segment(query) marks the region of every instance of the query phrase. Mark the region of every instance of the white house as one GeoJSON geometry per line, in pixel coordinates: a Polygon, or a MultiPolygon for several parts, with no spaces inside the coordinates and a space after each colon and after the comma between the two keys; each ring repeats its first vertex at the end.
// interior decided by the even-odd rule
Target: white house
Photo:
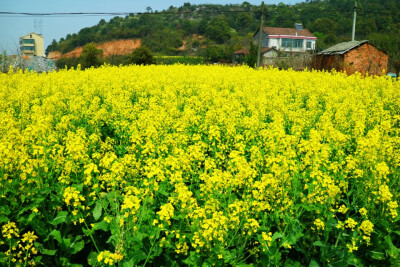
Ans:
{"type": "MultiPolygon", "coordinates": [[[[262,48],[273,48],[281,52],[302,53],[315,50],[315,47],[317,38],[307,29],[303,29],[301,24],[296,23],[294,28],[287,28],[265,27],[262,30],[262,48]]],[[[258,29],[254,36],[254,42],[257,44],[259,40],[259,31],[258,29]]]]}
{"type": "Polygon", "coordinates": [[[32,56],[38,56],[43,57],[45,53],[44,46],[44,40],[42,35],[33,32],[24,36],[20,37],[20,50],[22,55],[25,56],[31,57],[32,56]]]}

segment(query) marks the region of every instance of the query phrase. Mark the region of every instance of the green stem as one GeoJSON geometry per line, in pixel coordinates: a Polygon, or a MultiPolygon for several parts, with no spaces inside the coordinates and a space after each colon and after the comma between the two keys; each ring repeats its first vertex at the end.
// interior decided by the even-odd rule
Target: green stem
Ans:
{"type": "Polygon", "coordinates": [[[10,238],[9,253],[10,253],[8,257],[9,257],[9,261],[8,266],[11,267],[11,261],[12,251],[11,240],[10,238]]]}
{"type": "Polygon", "coordinates": [[[155,242],[156,235],[154,235],[152,242],[152,244],[150,248],[145,261],[143,265],[144,266],[146,266],[146,264],[148,261],[152,251],[153,247],[155,243],[154,240],[155,242]]]}
{"type": "Polygon", "coordinates": [[[335,248],[336,248],[340,239],[341,235],[341,233],[339,233],[338,237],[335,243],[335,248]]]}
{"type": "Polygon", "coordinates": [[[89,237],[90,237],[98,253],[100,253],[100,250],[98,248],[96,243],[90,230],[89,229],[89,228],[85,220],[84,219],[84,223],[86,228],[89,233],[89,237]]]}
{"type": "Polygon", "coordinates": [[[25,258],[24,267],[26,267],[28,258],[28,251],[26,251],[25,258]]]}

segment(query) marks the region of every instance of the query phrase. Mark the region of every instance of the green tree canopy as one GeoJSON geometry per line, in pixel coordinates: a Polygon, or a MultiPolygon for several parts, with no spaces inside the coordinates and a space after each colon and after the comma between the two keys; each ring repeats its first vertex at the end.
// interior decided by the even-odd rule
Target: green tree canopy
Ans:
{"type": "Polygon", "coordinates": [[[149,48],[142,46],[143,47],[136,48],[132,53],[129,59],[129,62],[138,65],[145,65],[154,64],[155,62],[154,56],[153,55],[149,48]]]}
{"type": "Polygon", "coordinates": [[[218,43],[222,43],[228,40],[231,36],[231,29],[228,24],[225,20],[224,16],[220,16],[212,19],[208,24],[206,28],[206,36],[218,43]]]}
{"type": "Polygon", "coordinates": [[[80,61],[83,68],[96,67],[100,66],[103,62],[102,56],[103,52],[102,50],[97,48],[94,43],[88,43],[90,44],[86,44],[83,48],[83,51],[80,57],[80,61]]]}

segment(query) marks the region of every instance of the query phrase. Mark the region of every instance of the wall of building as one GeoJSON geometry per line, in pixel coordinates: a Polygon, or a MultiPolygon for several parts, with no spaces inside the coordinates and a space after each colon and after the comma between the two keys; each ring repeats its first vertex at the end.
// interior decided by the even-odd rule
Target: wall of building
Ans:
{"type": "Polygon", "coordinates": [[[316,60],[312,63],[312,67],[318,70],[330,70],[334,69],[338,71],[343,71],[344,69],[344,59],[343,55],[317,55],[316,60]]]}
{"type": "MultiPolygon", "coordinates": [[[[271,47],[271,44],[269,43],[270,39],[269,41],[268,36],[263,30],[262,33],[262,37],[261,35],[262,41],[262,47],[264,48],[271,47]]],[[[259,30],[254,36],[254,44],[256,44],[257,45],[259,41],[259,30]]]]}
{"type": "Polygon", "coordinates": [[[274,58],[278,56],[278,52],[274,50],[270,50],[266,52],[263,54],[264,59],[265,58],[274,58]]]}
{"type": "Polygon", "coordinates": [[[24,36],[20,38],[20,46],[21,54],[24,56],[37,56],[44,57],[45,53],[44,46],[44,41],[43,36],[34,33],[30,33],[30,34],[24,36]],[[24,43],[24,40],[34,40],[34,43],[24,43]],[[25,50],[26,47],[33,47],[33,50],[25,50]]]}
{"type": "Polygon", "coordinates": [[[388,56],[382,51],[370,44],[366,43],[356,48],[351,50],[345,54],[344,59],[344,69],[348,75],[355,73],[357,71],[364,75],[367,73],[371,75],[382,75],[382,71],[385,70],[387,73],[388,65],[388,56]]]}
{"type": "MultiPolygon", "coordinates": [[[[290,48],[282,47],[282,39],[283,37],[276,38],[268,36],[264,31],[262,34],[262,47],[265,48],[275,48],[280,51],[291,52],[304,52],[308,50],[310,51],[315,49],[316,40],[310,39],[306,39],[306,37],[304,37],[303,42],[303,46],[298,48],[290,48]],[[307,42],[311,42],[311,48],[307,48],[307,42]]],[[[254,37],[254,43],[258,45],[259,37],[259,32],[257,32],[254,37]]],[[[295,39],[303,39],[299,37],[298,37],[295,39]]],[[[285,37],[290,39],[290,36],[285,37]]]]}
{"type": "Polygon", "coordinates": [[[39,35],[34,36],[36,44],[35,51],[35,55],[37,56],[44,57],[45,55],[44,44],[44,40],[43,36],[39,35]]]}

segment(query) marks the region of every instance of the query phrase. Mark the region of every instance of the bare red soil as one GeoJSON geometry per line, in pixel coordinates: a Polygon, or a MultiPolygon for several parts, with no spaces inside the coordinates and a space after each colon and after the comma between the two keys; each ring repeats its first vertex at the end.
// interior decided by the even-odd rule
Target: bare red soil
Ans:
{"type": "MultiPolygon", "coordinates": [[[[120,40],[105,42],[101,44],[96,44],[96,47],[103,50],[103,56],[108,57],[116,55],[124,55],[132,53],[133,50],[141,46],[141,39],[123,39],[125,40],[120,40]]],[[[63,54],[58,51],[54,51],[49,53],[48,58],[56,59],[65,58],[75,58],[80,56],[83,50],[83,47],[78,47],[73,50],[67,53],[63,54]]]]}

